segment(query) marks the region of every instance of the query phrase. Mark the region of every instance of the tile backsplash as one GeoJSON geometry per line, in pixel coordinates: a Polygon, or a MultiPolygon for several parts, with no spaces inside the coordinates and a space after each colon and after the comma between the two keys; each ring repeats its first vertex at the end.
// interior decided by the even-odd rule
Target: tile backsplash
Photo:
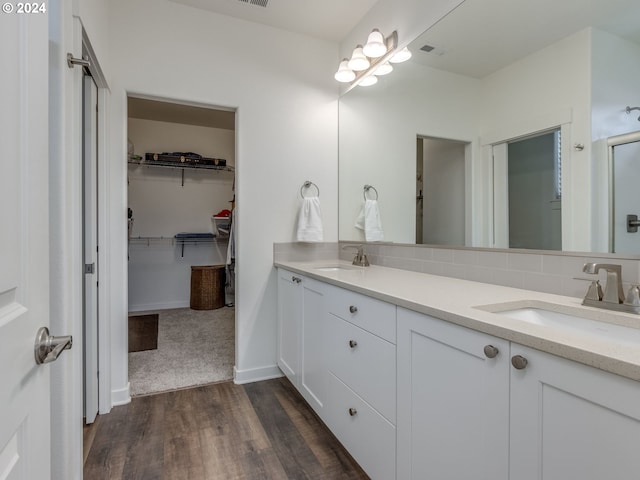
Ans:
{"type": "MultiPolygon", "coordinates": [[[[381,244],[365,244],[365,251],[371,264],[505,286],[582,298],[588,289],[588,280],[599,278],[602,285],[605,285],[605,272],[601,271],[598,277],[583,273],[582,266],[588,262],[622,264],[624,291],[632,284],[640,284],[640,257],[599,253],[579,253],[484,249],[467,247],[459,248],[444,248],[428,246],[381,244]]],[[[300,244],[292,243],[274,245],[274,258],[284,261],[327,260],[336,259],[351,260],[354,254],[353,250],[343,248],[348,245],[357,245],[357,242],[340,242],[338,243],[300,244]]]]}

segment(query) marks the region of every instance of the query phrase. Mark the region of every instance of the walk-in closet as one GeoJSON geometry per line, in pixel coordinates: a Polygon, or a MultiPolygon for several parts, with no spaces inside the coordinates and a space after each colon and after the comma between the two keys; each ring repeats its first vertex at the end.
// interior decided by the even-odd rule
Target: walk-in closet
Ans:
{"type": "Polygon", "coordinates": [[[235,208],[235,112],[231,111],[130,96],[128,100],[128,297],[129,381],[132,396],[168,391],[232,379],[235,356],[235,329],[234,284],[235,250],[233,217],[235,208]]]}

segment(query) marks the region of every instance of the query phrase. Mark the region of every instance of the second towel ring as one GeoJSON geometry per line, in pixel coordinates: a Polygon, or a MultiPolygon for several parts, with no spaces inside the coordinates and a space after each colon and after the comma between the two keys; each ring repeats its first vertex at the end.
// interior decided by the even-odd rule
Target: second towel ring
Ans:
{"type": "Polygon", "coordinates": [[[306,198],[303,193],[303,191],[305,188],[309,188],[312,186],[316,187],[317,193],[318,198],[320,195],[319,187],[314,183],[310,181],[305,181],[302,186],[300,190],[300,194],[303,199],[306,198]]]}
{"type": "Polygon", "coordinates": [[[374,200],[378,200],[378,193],[376,189],[376,188],[371,185],[364,185],[364,189],[363,194],[364,199],[367,200],[367,193],[371,188],[375,193],[376,195],[374,200]]]}

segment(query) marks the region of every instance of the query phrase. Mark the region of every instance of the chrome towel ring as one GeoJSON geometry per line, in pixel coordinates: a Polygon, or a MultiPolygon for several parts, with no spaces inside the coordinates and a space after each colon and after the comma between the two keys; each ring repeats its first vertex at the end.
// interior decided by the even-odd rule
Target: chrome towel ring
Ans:
{"type": "Polygon", "coordinates": [[[317,195],[319,198],[320,194],[319,187],[314,183],[310,181],[305,181],[302,186],[300,190],[300,194],[303,199],[306,198],[303,193],[303,190],[306,189],[310,188],[312,186],[316,188],[317,192],[317,195]]]}
{"type": "Polygon", "coordinates": [[[371,185],[364,185],[364,189],[363,194],[364,199],[367,200],[367,193],[372,189],[375,193],[375,198],[372,200],[378,200],[378,193],[376,189],[376,188],[371,185]]]}

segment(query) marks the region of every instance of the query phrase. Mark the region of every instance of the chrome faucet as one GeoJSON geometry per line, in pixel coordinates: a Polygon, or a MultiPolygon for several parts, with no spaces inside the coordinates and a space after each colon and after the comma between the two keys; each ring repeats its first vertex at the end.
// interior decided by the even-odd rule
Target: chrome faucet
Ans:
{"type": "Polygon", "coordinates": [[[343,247],[343,249],[350,248],[356,248],[357,252],[353,260],[352,264],[356,266],[361,266],[365,267],[370,266],[370,264],[366,255],[364,252],[364,245],[361,244],[357,246],[353,245],[347,245],[343,247]]]}
{"type": "Polygon", "coordinates": [[[583,272],[590,274],[596,274],[602,269],[606,270],[607,274],[605,287],[603,293],[598,280],[592,282],[582,304],[595,307],[626,312],[640,314],[640,290],[638,285],[632,285],[626,297],[624,296],[622,284],[622,265],[610,264],[586,263],[583,268],[583,272]]]}
{"type": "Polygon", "coordinates": [[[601,302],[619,304],[623,303],[625,298],[623,293],[622,280],[621,265],[611,264],[586,263],[583,268],[583,273],[596,274],[602,269],[606,270],[607,274],[605,287],[601,302]]]}

